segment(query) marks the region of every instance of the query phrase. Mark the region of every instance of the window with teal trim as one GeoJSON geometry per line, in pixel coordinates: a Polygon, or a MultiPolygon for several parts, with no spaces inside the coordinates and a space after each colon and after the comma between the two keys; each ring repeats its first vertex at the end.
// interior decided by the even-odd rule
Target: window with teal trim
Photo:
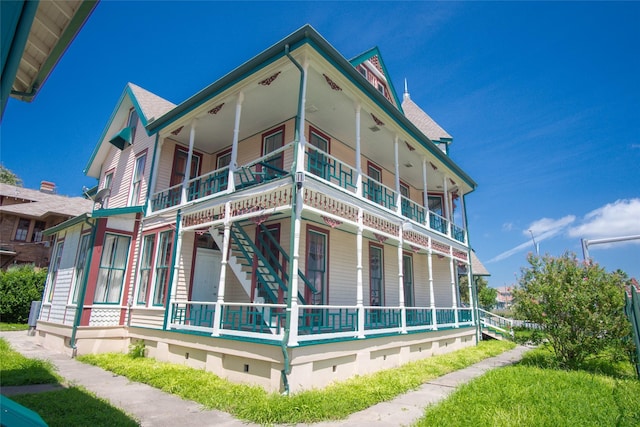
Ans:
{"type": "Polygon", "coordinates": [[[403,279],[404,301],[404,305],[407,307],[414,307],[414,297],[413,274],[413,263],[412,256],[408,254],[403,254],[403,279]]]}
{"type": "Polygon", "coordinates": [[[160,233],[158,247],[158,252],[156,264],[153,301],[153,305],[160,306],[165,304],[169,280],[171,264],[171,257],[173,238],[173,231],[170,230],[160,233]]]}
{"type": "Polygon", "coordinates": [[[147,304],[149,287],[151,278],[153,257],[155,244],[155,234],[144,236],[142,254],[139,273],[139,280],[137,302],[139,304],[147,304]]]}
{"type": "Polygon", "coordinates": [[[78,248],[77,258],[75,268],[75,272],[74,285],[72,297],[71,302],[73,304],[77,304],[79,295],[79,290],[83,284],[86,267],[87,257],[89,250],[90,238],[90,234],[85,234],[81,236],[80,242],[78,248]]]}
{"type": "Polygon", "coordinates": [[[48,290],[46,301],[51,302],[53,297],[54,291],[55,286],[60,265],[64,246],[64,241],[56,243],[55,252],[53,257],[53,261],[51,265],[51,272],[49,277],[48,290]]]}
{"type": "Polygon", "coordinates": [[[146,152],[135,159],[135,164],[134,173],[132,181],[132,188],[131,197],[129,205],[134,206],[140,204],[140,200],[142,185],[142,180],[143,180],[146,161],[146,152]]]}
{"type": "Polygon", "coordinates": [[[120,302],[121,293],[125,275],[130,241],[130,237],[126,236],[111,234],[107,233],[104,239],[103,250],[100,262],[96,291],[94,298],[94,303],[109,303],[116,304],[120,302]]]}
{"type": "Polygon", "coordinates": [[[372,244],[369,247],[369,262],[370,284],[370,306],[384,306],[384,271],[383,248],[372,244]]]}
{"type": "Polygon", "coordinates": [[[309,230],[307,233],[308,244],[307,265],[307,277],[317,292],[312,295],[309,304],[320,305],[328,304],[327,297],[327,235],[320,232],[309,230]]]}

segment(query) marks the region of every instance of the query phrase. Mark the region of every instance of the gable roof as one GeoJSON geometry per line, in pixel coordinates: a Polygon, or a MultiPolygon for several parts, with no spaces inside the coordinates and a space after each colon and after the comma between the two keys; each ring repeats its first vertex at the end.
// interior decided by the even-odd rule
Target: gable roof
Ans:
{"type": "Polygon", "coordinates": [[[402,106],[397,96],[397,93],[394,87],[391,79],[383,60],[378,47],[375,47],[348,61],[355,67],[368,60],[372,61],[373,65],[384,75],[387,85],[395,104],[400,111],[402,111],[402,106]]]}
{"type": "Polygon", "coordinates": [[[100,167],[111,146],[108,139],[121,130],[120,124],[125,114],[128,115],[130,107],[134,107],[148,135],[152,135],[146,127],[156,119],[171,110],[175,108],[175,104],[132,83],[128,83],[125,87],[113,112],[107,123],[95,148],[83,172],[89,176],[98,178],[100,173],[100,167]]]}
{"type": "Polygon", "coordinates": [[[491,275],[487,269],[485,267],[477,256],[474,250],[470,250],[471,258],[471,264],[472,274],[475,276],[489,276],[491,275]]]}
{"type": "Polygon", "coordinates": [[[441,142],[450,143],[453,138],[425,112],[416,104],[411,99],[406,86],[403,98],[402,107],[405,115],[421,132],[431,140],[441,142]]]}
{"type": "Polygon", "coordinates": [[[13,198],[22,202],[0,206],[0,212],[41,218],[53,214],[68,216],[76,216],[86,212],[90,212],[94,206],[93,201],[80,197],[69,197],[60,195],[44,193],[40,191],[6,184],[0,182],[0,195],[4,198],[13,198]]]}

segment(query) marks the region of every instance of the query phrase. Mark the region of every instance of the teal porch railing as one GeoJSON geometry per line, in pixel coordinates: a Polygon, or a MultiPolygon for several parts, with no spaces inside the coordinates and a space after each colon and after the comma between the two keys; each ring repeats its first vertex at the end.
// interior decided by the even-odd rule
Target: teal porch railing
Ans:
{"type": "Polygon", "coordinates": [[[426,308],[406,307],[406,323],[408,327],[419,326],[433,326],[433,310],[430,308],[426,308]]]}
{"type": "MultiPolygon", "coordinates": [[[[241,167],[234,171],[233,176],[234,184],[236,189],[242,189],[265,183],[288,175],[287,169],[290,165],[294,143],[290,143],[241,167]]],[[[229,165],[187,181],[187,201],[191,201],[201,199],[211,195],[223,193],[229,188],[229,165]]],[[[152,212],[180,205],[182,201],[182,183],[152,194],[150,199],[152,212]]]]}
{"type": "Polygon", "coordinates": [[[194,301],[190,302],[174,303],[170,318],[171,323],[185,326],[211,328],[213,327],[216,304],[213,302],[203,302],[194,301]]]}
{"type": "Polygon", "coordinates": [[[343,162],[323,151],[311,145],[307,145],[307,149],[305,153],[305,160],[306,170],[312,174],[339,187],[350,192],[355,192],[356,188],[356,179],[357,173],[356,169],[343,162]]]}
{"type": "MultiPolygon", "coordinates": [[[[461,326],[472,326],[471,308],[435,308],[437,321],[433,321],[433,307],[383,307],[367,306],[359,308],[354,306],[306,305],[296,305],[291,308],[294,319],[290,333],[296,342],[309,341],[319,342],[339,338],[362,338],[384,334],[403,332],[403,315],[405,326],[413,332],[430,331],[442,328],[453,328],[461,326]],[[458,310],[458,323],[455,323],[455,310],[458,310]]],[[[286,305],[282,304],[181,301],[172,303],[172,309],[170,326],[172,330],[194,330],[207,333],[217,332],[221,336],[227,335],[272,340],[279,340],[283,336],[286,317],[286,305]],[[220,325],[214,325],[216,310],[220,310],[220,325]]]]}
{"type": "Polygon", "coordinates": [[[298,335],[316,335],[326,333],[331,333],[331,334],[357,331],[358,321],[357,316],[358,312],[357,308],[351,307],[309,306],[300,307],[298,321],[298,335]]]}
{"type": "Polygon", "coordinates": [[[401,328],[401,309],[394,307],[365,307],[365,321],[364,330],[390,329],[401,328]]]}

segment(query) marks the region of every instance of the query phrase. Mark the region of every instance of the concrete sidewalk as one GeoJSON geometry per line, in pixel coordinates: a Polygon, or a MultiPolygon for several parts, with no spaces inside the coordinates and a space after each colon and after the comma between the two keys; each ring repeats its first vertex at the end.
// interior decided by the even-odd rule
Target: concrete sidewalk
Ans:
{"type": "MultiPolygon", "coordinates": [[[[81,363],[62,354],[49,351],[37,344],[37,339],[27,335],[26,331],[18,332],[0,332],[0,336],[6,339],[14,349],[27,357],[49,360],[57,367],[58,374],[66,379],[67,384],[81,386],[102,398],[106,399],[138,420],[143,427],[205,426],[249,426],[253,425],[236,419],[224,412],[206,409],[197,403],[163,392],[144,384],[132,382],[125,378],[99,368],[81,363]]],[[[527,347],[519,346],[514,349],[492,358],[487,359],[469,367],[443,376],[423,385],[419,389],[353,414],[345,420],[317,423],[312,425],[318,427],[341,426],[366,426],[372,424],[379,426],[404,426],[411,425],[422,416],[426,407],[445,398],[459,385],[467,382],[494,368],[506,366],[519,361],[523,353],[527,351],[527,347]]],[[[40,386],[3,387],[1,391],[4,395],[48,391],[56,386],[40,386]]]]}

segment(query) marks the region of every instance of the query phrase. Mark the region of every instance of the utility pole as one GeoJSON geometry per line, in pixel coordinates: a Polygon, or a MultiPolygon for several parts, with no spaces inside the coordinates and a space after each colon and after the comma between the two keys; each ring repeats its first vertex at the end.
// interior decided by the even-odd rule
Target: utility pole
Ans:
{"type": "Polygon", "coordinates": [[[640,235],[634,235],[630,236],[625,236],[612,238],[596,239],[589,240],[585,239],[581,239],[582,248],[583,252],[583,257],[584,261],[590,260],[589,251],[589,246],[592,245],[599,244],[612,243],[633,240],[640,240],[640,235]]]}
{"type": "Polygon", "coordinates": [[[536,243],[533,232],[530,228],[528,231],[530,232],[532,239],[535,251],[536,251],[536,256],[540,257],[539,256],[539,245],[536,243]]]}

